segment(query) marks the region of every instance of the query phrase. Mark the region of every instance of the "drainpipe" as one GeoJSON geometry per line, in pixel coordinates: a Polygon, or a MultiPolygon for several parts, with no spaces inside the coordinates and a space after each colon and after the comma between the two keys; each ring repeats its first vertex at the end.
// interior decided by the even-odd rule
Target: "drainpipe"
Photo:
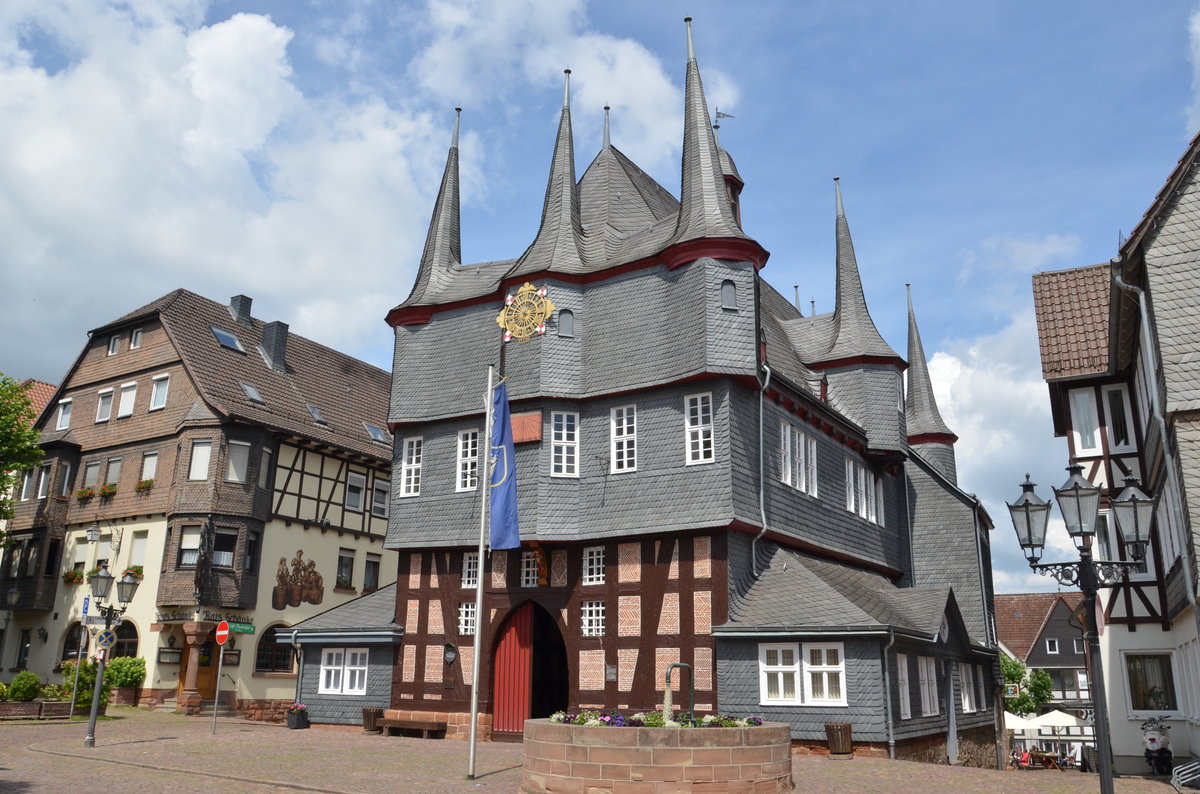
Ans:
{"type": "Polygon", "coordinates": [[[885,692],[885,712],[887,734],[888,758],[895,761],[895,750],[894,719],[891,696],[891,689],[889,652],[893,647],[895,639],[894,630],[889,628],[888,634],[889,638],[883,650],[883,673],[885,692]]]}
{"type": "Polygon", "coordinates": [[[772,372],[768,364],[764,361],[761,366],[765,376],[760,392],[758,434],[758,490],[760,519],[762,528],[752,541],[751,558],[753,574],[756,578],[761,574],[757,567],[756,552],[756,544],[765,534],[767,530],[767,519],[765,507],[765,480],[764,475],[765,459],[764,436],[765,395],[771,380],[772,372]]]}

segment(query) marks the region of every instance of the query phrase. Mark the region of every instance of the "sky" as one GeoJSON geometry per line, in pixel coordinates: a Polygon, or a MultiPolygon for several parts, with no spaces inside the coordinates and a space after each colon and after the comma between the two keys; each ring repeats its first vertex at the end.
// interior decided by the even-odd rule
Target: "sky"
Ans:
{"type": "MultiPolygon", "coordinates": [[[[237,293],[253,297],[256,316],[390,370],[392,334],[383,317],[410,292],[443,167],[456,105],[462,107],[462,249],[467,263],[518,256],[536,234],[561,101],[562,69],[571,68],[577,174],[601,148],[603,105],[612,106],[612,143],[677,196],[686,46],[683,16],[692,15],[698,60],[710,104],[727,114],[719,134],[744,180],[743,228],[772,253],[763,277],[808,311],[830,312],[834,298],[834,175],[840,177],[869,308],[884,338],[906,355],[905,283],[909,283],[942,414],[957,435],[959,486],[981,499],[994,520],[992,551],[997,592],[1055,591],[1055,582],[1028,571],[1005,510],[1028,470],[1045,498],[1066,478],[1066,442],[1053,436],[1032,311],[1031,274],[1107,261],[1149,205],[1200,124],[1200,11],[1194,1],[940,2],[644,0],[4,0],[0,13],[0,373],[59,383],[94,329],[180,286],[222,302],[237,293]]],[[[1046,553],[1047,561],[1077,558],[1057,520],[1046,553]]]]}

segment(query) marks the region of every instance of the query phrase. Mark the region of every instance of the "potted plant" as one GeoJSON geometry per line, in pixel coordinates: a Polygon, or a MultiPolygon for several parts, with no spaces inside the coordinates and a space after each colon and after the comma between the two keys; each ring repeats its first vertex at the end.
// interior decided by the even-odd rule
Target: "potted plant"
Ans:
{"type": "Polygon", "coordinates": [[[290,729],[305,729],[309,728],[309,724],[306,705],[298,702],[294,702],[287,708],[287,727],[290,729]]]}
{"type": "Polygon", "coordinates": [[[104,673],[104,678],[113,688],[112,704],[123,705],[134,706],[138,705],[139,691],[146,677],[146,660],[141,657],[115,657],[107,663],[104,673]]]}
{"type": "Polygon", "coordinates": [[[62,573],[62,579],[65,584],[74,585],[83,583],[84,579],[84,573],[81,571],[72,569],[68,569],[62,573]]]}
{"type": "Polygon", "coordinates": [[[125,576],[129,576],[138,581],[141,581],[144,577],[144,566],[140,565],[132,565],[124,570],[119,578],[123,579],[125,576]]]}
{"type": "Polygon", "coordinates": [[[116,484],[110,483],[100,487],[97,493],[102,499],[108,499],[115,495],[117,488],[116,484]]]}
{"type": "Polygon", "coordinates": [[[150,491],[154,484],[155,480],[151,478],[140,480],[135,486],[135,492],[142,493],[150,491]]]}
{"type": "Polygon", "coordinates": [[[75,494],[78,501],[85,501],[94,497],[96,493],[95,488],[88,486],[90,487],[83,487],[77,490],[75,494]]]}

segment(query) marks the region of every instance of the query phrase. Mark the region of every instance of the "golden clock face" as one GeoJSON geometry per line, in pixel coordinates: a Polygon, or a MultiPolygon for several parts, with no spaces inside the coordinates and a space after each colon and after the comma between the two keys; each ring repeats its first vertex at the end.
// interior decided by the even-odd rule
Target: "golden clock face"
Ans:
{"type": "Polygon", "coordinates": [[[516,293],[506,298],[506,304],[496,321],[505,332],[505,340],[514,339],[518,341],[527,341],[535,335],[544,333],[546,321],[554,311],[554,305],[546,296],[546,287],[536,288],[527,281],[516,293]]]}

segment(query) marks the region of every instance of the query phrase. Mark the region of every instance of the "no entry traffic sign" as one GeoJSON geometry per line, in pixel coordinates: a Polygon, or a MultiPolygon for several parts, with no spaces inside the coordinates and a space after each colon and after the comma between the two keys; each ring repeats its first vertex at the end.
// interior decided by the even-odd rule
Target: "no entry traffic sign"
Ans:
{"type": "Polygon", "coordinates": [[[217,625],[215,632],[215,638],[218,645],[223,646],[226,642],[229,636],[230,631],[228,622],[223,620],[217,625]]]}

